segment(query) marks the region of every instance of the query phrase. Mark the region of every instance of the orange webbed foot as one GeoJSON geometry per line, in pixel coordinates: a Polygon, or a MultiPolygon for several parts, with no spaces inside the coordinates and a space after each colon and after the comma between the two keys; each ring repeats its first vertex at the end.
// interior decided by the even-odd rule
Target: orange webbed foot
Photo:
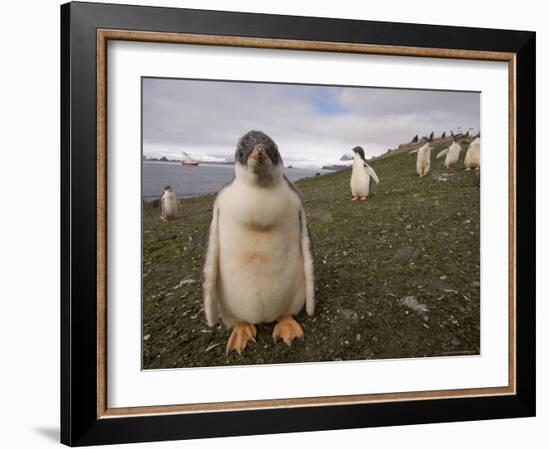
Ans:
{"type": "Polygon", "coordinates": [[[227,342],[226,349],[226,354],[229,354],[233,349],[240,355],[247,345],[249,341],[256,342],[255,338],[257,333],[256,327],[252,324],[244,322],[240,322],[235,325],[231,334],[227,342]]]}
{"type": "Polygon", "coordinates": [[[299,323],[291,316],[286,316],[279,319],[277,324],[275,326],[272,335],[275,342],[279,337],[289,346],[291,346],[293,340],[297,338],[303,338],[304,333],[299,323]]]}

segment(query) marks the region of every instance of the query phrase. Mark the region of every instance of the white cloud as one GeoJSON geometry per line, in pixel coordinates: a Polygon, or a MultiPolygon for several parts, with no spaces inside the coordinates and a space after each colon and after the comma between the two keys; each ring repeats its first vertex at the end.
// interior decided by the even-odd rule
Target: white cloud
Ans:
{"type": "Polygon", "coordinates": [[[260,129],[272,137],[277,143],[286,164],[303,164],[318,165],[334,162],[356,145],[364,146],[368,155],[378,154],[409,140],[416,134],[427,135],[433,130],[437,134],[455,127],[479,129],[479,93],[467,93],[390,89],[354,88],[252,83],[181,80],[144,79],[143,115],[144,153],[148,155],[186,151],[192,154],[201,154],[213,157],[232,157],[236,143],[240,136],[251,129],[260,129]]]}

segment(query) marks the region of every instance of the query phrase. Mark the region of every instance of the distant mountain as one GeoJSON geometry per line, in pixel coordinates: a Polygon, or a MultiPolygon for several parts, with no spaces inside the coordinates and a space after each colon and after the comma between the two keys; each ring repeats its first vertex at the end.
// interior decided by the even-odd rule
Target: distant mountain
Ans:
{"type": "Polygon", "coordinates": [[[187,152],[180,150],[166,150],[164,151],[147,151],[143,156],[143,160],[156,161],[162,161],[179,162],[185,159],[192,159],[204,163],[222,163],[220,164],[229,163],[233,163],[226,158],[208,155],[203,153],[187,152]]]}
{"type": "Polygon", "coordinates": [[[323,165],[322,168],[324,170],[329,170],[336,171],[345,169],[351,167],[348,165],[342,165],[335,164],[331,165],[323,165]]]}
{"type": "MultiPolygon", "coordinates": [[[[185,159],[191,159],[197,161],[201,164],[230,165],[234,164],[234,156],[230,154],[216,156],[200,152],[188,151],[181,149],[174,148],[166,149],[150,149],[146,148],[142,157],[143,161],[156,162],[180,162],[185,159]]],[[[285,166],[291,166],[295,169],[316,170],[326,167],[330,170],[334,170],[344,168],[350,166],[353,160],[353,156],[349,154],[343,154],[339,159],[337,156],[331,157],[313,159],[291,158],[285,159],[285,166]]]]}

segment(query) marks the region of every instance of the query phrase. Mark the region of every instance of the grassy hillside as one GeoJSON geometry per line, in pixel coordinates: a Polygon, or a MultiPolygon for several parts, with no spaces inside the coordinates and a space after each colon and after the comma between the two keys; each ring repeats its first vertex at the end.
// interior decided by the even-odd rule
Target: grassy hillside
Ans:
{"type": "Polygon", "coordinates": [[[222,324],[211,329],[205,323],[200,282],[201,261],[211,214],[213,195],[183,200],[180,217],[171,223],[160,222],[158,204],[145,205],[143,217],[143,308],[144,368],[160,368],[246,364],[436,356],[479,353],[479,219],[480,215],[479,176],[473,172],[464,172],[462,163],[464,151],[455,169],[445,170],[442,159],[435,159],[438,150],[448,144],[449,140],[436,142],[432,157],[432,170],[425,178],[418,178],[415,172],[415,156],[407,153],[419,145],[407,144],[370,162],[381,180],[367,202],[350,202],[350,170],[300,180],[297,184],[305,204],[315,247],[317,309],[313,318],[301,313],[298,319],[304,330],[305,338],[288,347],[281,342],[274,344],[271,337],[273,324],[258,325],[257,343],[252,343],[240,357],[235,353],[225,355],[225,344],[230,332],[222,324]]]}

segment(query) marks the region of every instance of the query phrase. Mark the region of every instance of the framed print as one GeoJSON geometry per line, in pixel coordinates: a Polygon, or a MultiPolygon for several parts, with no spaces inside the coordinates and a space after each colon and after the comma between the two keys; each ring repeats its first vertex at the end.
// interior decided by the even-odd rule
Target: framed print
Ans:
{"type": "Polygon", "coordinates": [[[534,416],[535,412],[535,187],[535,33],[529,32],[71,2],[61,7],[62,158],[61,441],[70,446],[534,416]]]}

